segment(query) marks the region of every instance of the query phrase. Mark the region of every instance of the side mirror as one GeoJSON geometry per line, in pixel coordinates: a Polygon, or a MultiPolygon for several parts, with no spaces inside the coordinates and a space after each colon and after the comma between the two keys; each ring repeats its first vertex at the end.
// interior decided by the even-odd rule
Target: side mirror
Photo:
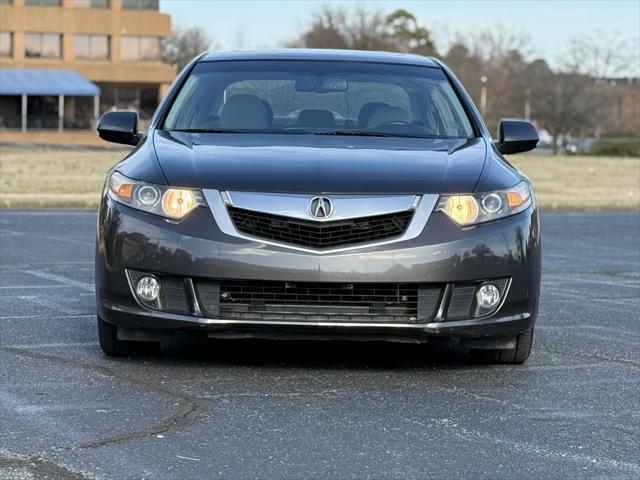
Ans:
{"type": "Polygon", "coordinates": [[[496,145],[501,154],[510,154],[529,151],[535,148],[539,140],[538,134],[536,128],[530,123],[525,121],[510,119],[504,119],[500,121],[498,129],[498,140],[496,145]]]}
{"type": "Polygon", "coordinates": [[[132,111],[115,111],[105,113],[100,119],[97,130],[100,138],[106,141],[116,143],[131,145],[136,145],[139,143],[141,136],[137,131],[138,117],[137,113],[132,111]]]}

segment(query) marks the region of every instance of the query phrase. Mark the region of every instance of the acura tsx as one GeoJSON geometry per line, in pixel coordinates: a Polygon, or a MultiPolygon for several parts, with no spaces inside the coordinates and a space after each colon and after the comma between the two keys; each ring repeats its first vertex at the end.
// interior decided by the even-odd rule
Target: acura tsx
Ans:
{"type": "Polygon", "coordinates": [[[441,61],[412,54],[318,50],[204,53],[184,68],[155,112],[145,133],[138,133],[136,112],[116,111],[103,114],[97,130],[103,140],[136,146],[129,155],[108,172],[99,212],[95,263],[98,331],[101,348],[111,356],[154,352],[175,331],[219,338],[339,339],[420,342],[446,338],[485,362],[523,363],[530,355],[540,287],[540,238],[537,205],[529,180],[502,156],[534,149],[539,138],[533,124],[518,120],[502,119],[494,141],[472,101],[452,72],[441,61]]]}

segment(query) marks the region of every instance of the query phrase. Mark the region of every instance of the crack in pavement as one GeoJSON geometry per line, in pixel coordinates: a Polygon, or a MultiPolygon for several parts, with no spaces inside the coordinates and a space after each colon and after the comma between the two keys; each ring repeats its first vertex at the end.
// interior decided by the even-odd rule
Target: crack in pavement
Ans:
{"type": "Polygon", "coordinates": [[[90,363],[64,357],[22,348],[3,346],[0,350],[37,360],[42,360],[58,364],[69,365],[88,370],[162,394],[172,397],[177,400],[177,405],[174,413],[154,425],[141,429],[134,430],[112,436],[100,438],[73,446],[66,447],[66,449],[84,449],[95,448],[160,434],[173,429],[182,430],[193,424],[200,415],[201,406],[196,397],[186,394],[156,383],[139,379],[105,366],[90,363]]]}
{"type": "Polygon", "coordinates": [[[569,348],[565,350],[543,346],[543,345],[536,344],[534,349],[538,350],[561,355],[567,355],[600,360],[606,362],[622,364],[634,368],[640,367],[640,360],[631,359],[614,357],[602,354],[581,351],[569,348]]]}

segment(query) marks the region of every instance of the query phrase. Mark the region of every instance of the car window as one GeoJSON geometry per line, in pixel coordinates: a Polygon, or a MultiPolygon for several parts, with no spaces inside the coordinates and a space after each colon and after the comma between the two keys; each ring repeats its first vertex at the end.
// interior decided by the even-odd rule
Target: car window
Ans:
{"type": "Polygon", "coordinates": [[[257,132],[266,133],[324,133],[377,134],[434,138],[467,138],[473,136],[473,129],[465,111],[444,73],[439,68],[361,62],[297,61],[226,61],[222,62],[204,62],[197,65],[174,101],[165,119],[164,128],[170,130],[257,132]]]}
{"type": "Polygon", "coordinates": [[[295,87],[296,83],[294,79],[289,80],[242,80],[229,85],[226,90],[227,98],[236,94],[252,94],[267,101],[272,107],[274,115],[285,116],[302,108],[327,109],[345,118],[356,118],[363,106],[368,102],[385,102],[390,105],[410,111],[410,101],[406,90],[398,85],[390,83],[368,82],[349,82],[349,89],[343,92],[327,93],[320,95],[314,92],[298,92],[295,87]]]}
{"type": "Polygon", "coordinates": [[[450,85],[445,85],[440,88],[432,90],[431,104],[435,112],[439,117],[442,122],[441,129],[449,136],[464,135],[464,129],[460,130],[464,123],[462,120],[466,115],[459,102],[452,102],[448,100],[454,93],[451,89],[450,85]],[[448,92],[444,92],[447,88],[452,91],[448,92]]]}
{"type": "Polygon", "coordinates": [[[202,77],[198,76],[190,76],[187,80],[182,88],[181,94],[177,97],[172,109],[168,114],[166,122],[170,124],[175,124],[185,122],[189,122],[189,119],[195,117],[198,106],[197,102],[189,102],[188,100],[193,97],[193,92],[197,89],[202,77]]]}

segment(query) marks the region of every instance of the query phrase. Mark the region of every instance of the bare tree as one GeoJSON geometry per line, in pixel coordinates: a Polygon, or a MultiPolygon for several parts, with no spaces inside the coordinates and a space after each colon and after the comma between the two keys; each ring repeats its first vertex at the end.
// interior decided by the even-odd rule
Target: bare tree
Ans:
{"type": "Polygon", "coordinates": [[[211,48],[211,40],[207,33],[199,27],[182,28],[178,27],[172,32],[171,36],[164,40],[162,46],[162,56],[164,61],[174,66],[177,70],[181,70],[192,59],[199,54],[211,48]]]}
{"type": "Polygon", "coordinates": [[[571,134],[580,134],[579,130],[590,128],[594,123],[600,100],[587,94],[593,82],[590,77],[577,73],[554,73],[544,60],[539,59],[529,64],[526,69],[527,87],[530,91],[531,99],[532,116],[538,123],[546,128],[554,138],[553,153],[557,153],[559,145],[558,140],[563,136],[571,134]]]}
{"type": "Polygon", "coordinates": [[[532,107],[535,117],[549,129],[554,138],[553,153],[557,153],[559,139],[564,136],[573,135],[579,136],[597,134],[601,125],[607,121],[607,109],[617,94],[608,85],[607,79],[623,70],[629,63],[628,53],[631,49],[622,47],[626,43],[615,35],[600,32],[598,36],[585,36],[571,41],[561,63],[560,70],[556,73],[529,72],[528,76],[529,82],[536,82],[531,91],[537,92],[532,100],[532,107]]]}
{"type": "Polygon", "coordinates": [[[467,44],[471,45],[470,50],[484,62],[489,64],[503,61],[506,56],[511,52],[519,52],[522,57],[528,56],[531,50],[531,40],[529,36],[521,31],[509,30],[503,24],[498,23],[494,28],[483,30],[474,35],[471,35],[467,40],[467,44]]]}
{"type": "Polygon", "coordinates": [[[628,39],[621,36],[619,32],[598,30],[594,33],[575,38],[570,43],[569,48],[561,62],[561,66],[563,70],[592,76],[597,79],[606,79],[618,76],[631,65],[637,64],[638,52],[638,46],[628,39]]]}
{"type": "Polygon", "coordinates": [[[289,42],[287,46],[311,48],[324,48],[412,52],[429,55],[434,53],[435,49],[428,30],[418,24],[416,18],[406,10],[397,10],[388,15],[379,10],[369,10],[363,7],[356,7],[350,10],[339,7],[325,7],[312,15],[310,25],[296,40],[289,42]]]}
{"type": "Polygon", "coordinates": [[[311,48],[357,49],[364,50],[382,50],[390,45],[386,31],[385,16],[379,11],[369,11],[362,7],[354,8],[352,12],[340,7],[330,7],[326,6],[319,11],[312,14],[310,25],[295,41],[291,42],[288,46],[311,48]]]}
{"type": "Polygon", "coordinates": [[[443,59],[450,68],[454,71],[470,94],[475,98],[479,97],[479,83],[480,76],[484,74],[484,67],[482,59],[473,53],[462,41],[458,41],[450,46],[443,59]]]}
{"type": "Polygon", "coordinates": [[[529,37],[518,32],[512,32],[499,25],[492,29],[465,36],[459,33],[444,57],[445,62],[454,70],[476,102],[480,101],[481,78],[486,77],[487,101],[484,119],[490,131],[495,131],[500,119],[506,117],[523,117],[527,86],[524,72],[527,65],[526,54],[530,49],[529,37]]]}

